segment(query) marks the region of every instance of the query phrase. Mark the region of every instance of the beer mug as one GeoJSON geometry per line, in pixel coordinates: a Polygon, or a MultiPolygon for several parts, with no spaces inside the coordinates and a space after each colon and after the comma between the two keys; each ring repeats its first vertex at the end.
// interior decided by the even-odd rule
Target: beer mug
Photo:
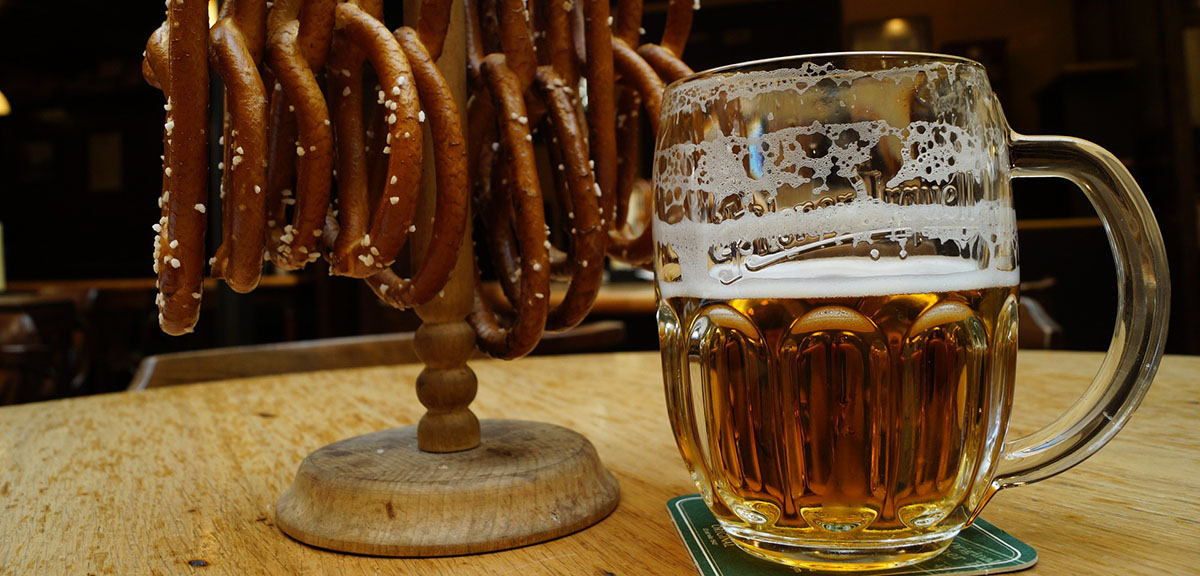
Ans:
{"type": "MultiPolygon", "coordinates": [[[[672,83],[663,96],[653,170],[657,313],[669,416],[676,441],[701,495],[732,540],[751,554],[785,564],[827,570],[874,570],[915,563],[941,553],[998,490],[1047,478],[1079,463],[1114,437],[1142,399],[1160,360],[1168,318],[1169,284],[1162,239],[1146,200],[1126,169],[1108,151],[1074,138],[1017,135],[1009,128],[980,64],[965,59],[925,54],[847,53],[770,60],[716,69],[672,83]],[[1076,183],[1093,203],[1107,231],[1118,272],[1119,308],[1111,346],[1095,380],[1079,401],[1055,422],[1024,438],[1006,438],[1014,384],[1019,308],[1019,268],[1012,177],[1058,176],[1076,183]]],[[[1067,258],[1089,257],[1059,246],[1067,258]]]]}

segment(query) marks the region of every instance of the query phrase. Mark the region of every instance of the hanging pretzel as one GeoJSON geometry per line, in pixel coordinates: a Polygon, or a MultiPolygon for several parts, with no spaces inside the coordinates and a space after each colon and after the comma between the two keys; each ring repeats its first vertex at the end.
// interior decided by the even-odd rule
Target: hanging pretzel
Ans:
{"type": "MultiPolygon", "coordinates": [[[[548,312],[545,329],[550,331],[567,329],[576,325],[586,317],[599,291],[602,280],[606,235],[599,213],[598,190],[590,169],[585,139],[575,114],[575,106],[562,82],[550,67],[538,67],[533,87],[534,95],[546,110],[545,119],[552,131],[552,144],[549,148],[556,190],[563,190],[558,199],[569,231],[566,239],[569,243],[559,267],[554,264],[555,247],[547,240],[552,273],[564,276],[569,283],[562,300],[548,312]]],[[[514,229],[515,215],[514,194],[520,194],[509,171],[495,165],[498,154],[485,145],[477,158],[481,173],[477,178],[479,191],[477,204],[487,239],[486,247],[501,287],[504,301],[492,303],[504,313],[512,313],[513,303],[522,301],[521,280],[526,272],[519,266],[522,259],[518,229],[514,229]]],[[[526,153],[533,156],[533,143],[528,140],[516,145],[530,148],[526,153]]],[[[541,187],[536,173],[530,176],[533,185],[541,187]]],[[[523,117],[516,117],[517,124],[532,125],[523,117]]],[[[494,136],[495,132],[479,130],[483,134],[494,136]]]]}
{"type": "Polygon", "coordinates": [[[556,146],[552,146],[560,163],[555,166],[556,179],[565,180],[569,196],[560,197],[560,201],[567,211],[570,228],[570,242],[569,257],[566,261],[571,273],[570,283],[562,301],[550,311],[547,321],[547,330],[560,330],[576,326],[586,317],[599,291],[603,276],[603,260],[607,241],[604,223],[600,212],[598,188],[589,165],[587,145],[575,115],[575,106],[565,89],[562,81],[550,67],[540,67],[537,73],[535,85],[539,98],[546,104],[556,146]]]}
{"type": "Polygon", "coordinates": [[[337,7],[335,41],[340,49],[334,56],[330,95],[337,113],[339,170],[338,215],[339,232],[330,255],[331,273],[362,278],[374,275],[391,265],[404,245],[412,228],[420,189],[422,153],[421,123],[426,115],[421,109],[409,62],[396,39],[379,20],[352,3],[344,3],[337,7]],[[378,100],[386,110],[386,143],[382,151],[387,158],[387,174],[384,189],[378,194],[373,218],[370,214],[362,141],[362,89],[361,74],[363,55],[372,63],[379,80],[378,100]]]}
{"type": "Polygon", "coordinates": [[[627,222],[629,217],[629,203],[635,184],[638,179],[638,161],[641,145],[641,134],[640,127],[642,100],[639,91],[625,86],[618,86],[616,135],[619,149],[623,152],[618,159],[618,172],[615,217],[617,223],[627,222]]]}
{"type": "MultiPolygon", "coordinates": [[[[467,56],[471,60],[478,63],[478,81],[481,87],[469,103],[468,112],[470,167],[474,170],[470,179],[475,184],[474,210],[482,227],[483,247],[501,287],[503,297],[476,302],[490,306],[488,313],[510,324],[517,311],[511,303],[520,301],[522,280],[521,249],[513,227],[515,216],[512,193],[513,167],[499,159],[509,153],[501,148],[497,110],[482,71],[483,53],[467,56]]],[[[481,51],[485,45],[499,51],[501,45],[500,0],[482,0],[477,23],[481,28],[474,33],[479,42],[468,47],[481,51]]],[[[516,44],[529,41],[526,31],[520,28],[507,30],[510,49],[516,44]]],[[[513,93],[525,103],[520,77],[508,67],[506,55],[504,67],[518,81],[513,93]]],[[[508,119],[532,128],[525,114],[508,119]]],[[[477,12],[469,1],[468,13],[477,12]]],[[[507,24],[512,25],[517,19],[509,19],[507,24]]],[[[538,335],[544,328],[544,324],[538,328],[538,335]]],[[[532,139],[532,132],[526,137],[532,139]]],[[[476,282],[480,279],[477,271],[476,282]]],[[[522,49],[532,50],[531,46],[522,49]]]]}
{"type": "MultiPolygon", "coordinates": [[[[562,301],[549,312],[546,329],[555,330],[573,327],[585,317],[599,290],[603,271],[601,267],[606,239],[599,207],[598,189],[591,171],[583,125],[577,117],[573,91],[559,76],[551,64],[534,68],[529,88],[523,95],[527,115],[500,117],[501,122],[515,121],[523,126],[536,127],[545,121],[551,129],[549,150],[557,204],[565,215],[564,221],[570,230],[565,239],[568,243],[560,270],[570,282],[562,301]]],[[[472,108],[473,154],[480,173],[475,177],[479,191],[477,205],[488,241],[487,248],[507,302],[496,303],[498,308],[510,312],[522,298],[519,235],[513,224],[517,219],[512,199],[521,193],[511,184],[522,179],[493,166],[495,155],[485,143],[495,141],[495,110],[486,99],[477,99],[472,108]]],[[[511,71],[521,90],[522,78],[536,57],[528,22],[533,19],[549,27],[548,18],[557,19],[559,27],[566,28],[567,12],[552,5],[543,10],[543,18],[526,18],[522,2],[507,0],[501,5],[499,23],[500,45],[522,56],[518,59],[525,72],[511,71]]],[[[530,138],[517,146],[529,148],[528,154],[532,156],[533,143],[530,138]]],[[[537,173],[527,175],[533,185],[539,185],[537,173]]],[[[552,254],[558,250],[547,242],[547,248],[552,254]]]]}
{"type": "Polygon", "coordinates": [[[633,47],[637,45],[642,32],[641,26],[643,14],[643,0],[620,0],[616,13],[613,17],[613,23],[611,27],[613,37],[623,42],[628,46],[633,47]]]}
{"type": "MultiPolygon", "coordinates": [[[[579,3],[543,0],[530,4],[534,28],[533,35],[539,64],[552,70],[561,81],[556,83],[565,94],[572,105],[581,141],[579,145],[584,151],[588,151],[586,113],[575,89],[579,84],[580,75],[578,58],[572,37],[572,21],[579,3]]],[[[570,195],[569,183],[560,170],[555,168],[549,172],[553,175],[554,195],[548,195],[547,211],[552,240],[551,253],[552,277],[569,279],[578,271],[569,260],[569,253],[561,249],[557,244],[569,241],[572,235],[571,210],[567,206],[570,195]]],[[[552,167],[564,166],[562,150],[570,146],[561,142],[552,134],[544,147],[552,167]]],[[[545,108],[541,98],[528,93],[526,100],[532,126],[540,124],[545,108]]]]}
{"type": "Polygon", "coordinates": [[[580,77],[579,62],[572,39],[572,18],[573,6],[578,1],[566,2],[558,2],[550,0],[545,3],[543,36],[545,40],[545,57],[541,62],[552,67],[566,86],[573,89],[578,86],[580,77]]]}
{"type": "Polygon", "coordinates": [[[619,182],[616,192],[618,209],[615,220],[618,224],[609,234],[609,254],[618,259],[636,265],[640,265],[649,262],[653,256],[652,231],[647,218],[639,233],[631,234],[621,227],[627,219],[629,199],[632,193],[635,177],[637,145],[637,101],[641,102],[646,109],[653,133],[658,133],[658,117],[664,85],[662,81],[646,61],[620,39],[613,37],[613,50],[616,69],[629,88],[636,92],[636,99],[626,91],[624,102],[627,106],[623,123],[625,139],[631,149],[625,149],[628,153],[621,158],[618,172],[619,182]]]}
{"type": "Polygon", "coordinates": [[[505,56],[506,65],[515,74],[518,81],[521,94],[526,95],[533,82],[538,64],[529,24],[529,13],[526,6],[527,0],[500,0],[497,12],[500,49],[505,56]]]}
{"type": "Polygon", "coordinates": [[[416,31],[419,42],[431,61],[436,62],[442,52],[443,46],[449,26],[453,2],[445,0],[423,0],[419,9],[418,23],[416,31]]]}
{"type": "MultiPolygon", "coordinates": [[[[692,26],[694,13],[699,4],[698,0],[669,0],[665,27],[659,44],[648,43],[637,47],[637,51],[657,73],[666,85],[672,82],[694,73],[681,59],[692,26]]],[[[630,5],[629,11],[636,10],[640,16],[641,0],[622,0],[622,6],[630,5]]],[[[636,42],[627,42],[630,47],[636,46],[636,42]]]]}
{"type": "Polygon", "coordinates": [[[637,53],[655,70],[662,80],[666,84],[693,74],[693,70],[682,61],[679,57],[664,46],[653,44],[644,44],[637,49],[637,53]]]}
{"type": "Polygon", "coordinates": [[[155,224],[154,267],[157,276],[159,319],[160,327],[169,334],[176,335],[192,331],[198,319],[204,270],[208,156],[207,143],[208,112],[207,11],[204,3],[168,3],[165,23],[150,39],[143,68],[151,84],[159,87],[166,97],[166,119],[164,127],[163,188],[160,199],[161,219],[155,224]]]}
{"type": "MultiPolygon", "coordinates": [[[[482,247],[494,269],[505,299],[493,303],[502,309],[498,314],[512,315],[511,303],[520,299],[520,253],[512,229],[513,213],[511,196],[497,199],[496,195],[507,193],[508,172],[497,159],[500,154],[500,141],[497,129],[497,113],[485,85],[485,90],[479,93],[468,102],[468,155],[469,181],[474,186],[473,209],[482,227],[482,247]]],[[[480,81],[486,83],[480,68],[480,81]]],[[[478,56],[481,64],[484,57],[478,56]]]]}
{"type": "Polygon", "coordinates": [[[499,22],[497,0],[480,0],[477,9],[474,0],[467,0],[467,51],[468,72],[472,78],[474,96],[467,103],[468,159],[469,179],[475,189],[473,196],[474,213],[478,216],[482,234],[478,236],[499,282],[504,298],[487,303],[497,307],[496,316],[510,317],[514,312],[510,303],[521,298],[520,248],[512,230],[512,200],[510,196],[497,197],[508,192],[509,170],[497,166],[497,158],[500,154],[500,141],[497,129],[497,113],[487,88],[487,81],[481,73],[485,46],[499,50],[499,22]]]}
{"type": "Polygon", "coordinates": [[[278,267],[291,270],[299,269],[320,257],[318,245],[329,203],[332,166],[332,132],[328,109],[315,72],[324,66],[331,38],[335,0],[276,0],[268,14],[267,62],[276,81],[271,96],[270,141],[268,152],[268,226],[267,254],[278,267]],[[291,223],[284,225],[287,204],[294,206],[291,223]],[[294,181],[294,193],[289,184],[294,181]]]}
{"type": "Polygon", "coordinates": [[[615,187],[617,182],[617,152],[615,132],[616,114],[614,96],[613,41],[608,22],[610,15],[608,0],[577,0],[583,3],[582,10],[584,18],[584,43],[586,50],[586,63],[583,69],[583,75],[587,80],[588,101],[587,118],[589,133],[589,146],[594,165],[595,178],[603,194],[601,200],[601,214],[606,224],[613,225],[616,205],[615,187]]]}
{"type": "Polygon", "coordinates": [[[541,194],[537,181],[536,169],[528,124],[519,121],[527,117],[518,77],[507,65],[504,54],[491,54],[481,60],[481,73],[499,121],[499,165],[510,181],[513,193],[504,199],[511,199],[521,262],[519,300],[516,304],[515,318],[500,317],[487,301],[476,269],[476,285],[473,310],[468,319],[475,330],[480,348],[492,356],[509,359],[526,355],[537,343],[545,326],[549,305],[549,252],[541,194]]]}
{"type": "Polygon", "coordinates": [[[222,241],[210,263],[213,277],[225,280],[234,291],[245,293],[257,287],[261,274],[265,241],[266,173],[266,94],[259,71],[265,32],[265,2],[261,0],[228,0],[222,7],[222,15],[209,34],[209,57],[213,68],[222,79],[226,90],[224,132],[220,142],[224,148],[221,190],[222,202],[222,241]]]}
{"type": "MultiPolygon", "coordinates": [[[[658,111],[664,86],[663,77],[670,81],[692,72],[678,58],[690,30],[694,5],[682,0],[672,0],[668,7],[667,25],[663,35],[662,45],[647,44],[634,51],[641,32],[642,0],[621,0],[612,30],[611,49],[619,95],[616,137],[620,139],[622,155],[616,157],[615,176],[612,188],[605,188],[606,194],[615,203],[610,233],[608,253],[614,258],[633,265],[647,265],[653,256],[653,244],[648,213],[640,225],[640,232],[632,232],[638,227],[628,224],[628,207],[636,179],[639,106],[645,104],[653,132],[657,133],[658,111]],[[651,55],[652,63],[643,58],[642,53],[651,55]]],[[[593,134],[608,131],[608,124],[592,128],[593,134]]],[[[606,160],[599,150],[595,155],[598,165],[606,160]]],[[[589,45],[589,60],[596,45],[589,45]]],[[[614,96],[606,91],[602,96],[607,99],[614,96]]],[[[595,81],[589,76],[589,85],[595,81]]]]}
{"type": "Polygon", "coordinates": [[[434,158],[437,195],[433,220],[429,223],[432,233],[421,262],[410,280],[401,278],[389,268],[367,279],[368,284],[378,297],[394,307],[401,308],[421,304],[431,300],[445,285],[455,265],[467,224],[469,187],[466,149],[460,115],[449,87],[433,59],[426,51],[417,31],[406,26],[395,31],[395,38],[411,64],[417,91],[422,101],[427,103],[424,114],[430,125],[434,158]]]}
{"type": "Polygon", "coordinates": [[[666,22],[660,45],[668,50],[678,58],[681,58],[692,26],[694,12],[699,6],[699,0],[670,0],[668,7],[666,22]]]}

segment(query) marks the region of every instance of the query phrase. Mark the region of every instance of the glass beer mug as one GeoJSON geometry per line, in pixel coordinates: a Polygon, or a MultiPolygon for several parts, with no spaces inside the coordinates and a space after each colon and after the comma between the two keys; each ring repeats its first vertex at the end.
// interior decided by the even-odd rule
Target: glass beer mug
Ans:
{"type": "MultiPolygon", "coordinates": [[[[1018,136],[1008,127],[981,65],[968,60],[931,55],[853,53],[780,59],[722,68],[675,82],[664,93],[654,165],[657,312],[668,406],[676,441],[702,496],[734,543],[755,555],[786,564],[829,570],[872,570],[915,563],[941,553],[999,489],[1035,482],[1072,467],[1103,446],[1127,420],[1147,390],[1162,352],[1168,317],[1169,285],[1162,238],[1142,192],[1115,157],[1095,145],[1075,138],[1018,136]],[[1023,438],[1005,438],[1013,393],[1017,341],[1019,266],[1011,177],[1060,176],[1080,185],[1106,226],[1118,272],[1119,309],[1112,343],[1098,375],[1078,403],[1048,427],[1023,438]]],[[[1059,246],[1066,258],[1088,257],[1059,246]]]]}

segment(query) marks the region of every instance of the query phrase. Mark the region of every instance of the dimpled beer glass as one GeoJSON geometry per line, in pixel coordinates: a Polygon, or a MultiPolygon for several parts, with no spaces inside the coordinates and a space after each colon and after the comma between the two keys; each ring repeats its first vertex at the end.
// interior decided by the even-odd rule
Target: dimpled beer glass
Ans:
{"type": "MultiPolygon", "coordinates": [[[[942,552],[999,489],[1044,479],[1073,466],[1104,445],[1126,421],[1145,393],[1161,356],[1170,296],[1162,238],[1141,190],[1112,155],[1086,141],[1060,137],[1027,137],[1011,132],[979,63],[928,54],[851,54],[808,56],[738,65],[696,75],[669,86],[663,99],[654,166],[656,273],[660,338],[669,413],[677,443],[702,496],[733,541],[750,553],[785,564],[829,570],[871,570],[918,562],[942,552]],[[1019,266],[1011,177],[1060,176],[1077,183],[1096,208],[1108,232],[1119,277],[1119,309],[1112,344],[1097,376],[1078,403],[1055,422],[1025,438],[1005,438],[1014,384],[1017,339],[1019,266]]],[[[1070,246],[1059,246],[1064,258],[1094,258],[1070,246]]]]}

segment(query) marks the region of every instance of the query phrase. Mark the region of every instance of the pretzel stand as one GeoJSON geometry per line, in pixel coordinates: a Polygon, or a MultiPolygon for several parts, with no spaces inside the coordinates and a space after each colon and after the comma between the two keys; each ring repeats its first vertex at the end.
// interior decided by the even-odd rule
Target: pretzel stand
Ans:
{"type": "Polygon", "coordinates": [[[664,83],[691,72],[680,59],[696,0],[670,0],[662,43],[639,45],[642,0],[622,0],[614,18],[608,0],[547,1],[535,12],[527,0],[465,0],[423,0],[406,0],[406,26],[393,31],[384,26],[382,0],[225,0],[210,30],[204,1],[166,2],[167,18],[148,40],[142,75],[166,96],[160,221],[153,225],[160,328],[172,335],[188,333],[196,326],[203,294],[209,151],[213,140],[222,149],[220,194],[221,242],[208,264],[212,275],[240,293],[257,287],[266,258],[278,269],[298,270],[324,257],[332,275],[362,279],[382,301],[396,308],[416,307],[423,322],[414,342],[425,367],[415,386],[426,411],[418,425],[368,434],[326,446],[308,456],[276,508],[276,524],[291,537],[314,546],[366,555],[429,556],[484,552],[539,542],[585,528],[607,515],[618,503],[619,488],[586,438],[556,425],[502,420],[479,422],[469,409],[478,384],[466,362],[477,346],[492,357],[513,360],[533,350],[544,331],[569,329],[585,319],[601,287],[605,255],[633,265],[648,265],[654,252],[649,227],[629,223],[631,191],[650,186],[637,178],[637,116],[644,107],[654,128],[664,83]],[[479,247],[489,256],[502,293],[494,299],[484,292],[470,236],[472,205],[484,235],[479,247]],[[209,64],[224,86],[224,121],[220,134],[209,134],[209,64]],[[412,277],[403,278],[391,266],[411,238],[412,277]],[[551,278],[569,281],[561,301],[551,306],[551,278]],[[543,126],[544,161],[540,163],[533,137],[543,126]],[[369,62],[377,82],[369,91],[362,71],[369,62]]]}
{"type": "MultiPolygon", "coordinates": [[[[470,227],[443,295],[416,309],[423,322],[415,337],[416,350],[426,366],[416,382],[418,398],[428,410],[418,425],[381,431],[337,442],[313,452],[302,463],[293,482],[278,502],[275,522],[286,534],[310,545],[352,553],[391,556],[439,556],[493,551],[535,543],[578,531],[606,517],[619,503],[617,480],[603,467],[592,445],[583,436],[562,427],[543,423],[505,420],[478,420],[468,407],[476,392],[476,376],[465,363],[475,350],[475,333],[465,319],[471,311],[474,291],[470,227]]],[[[454,2],[445,47],[437,63],[456,97],[459,110],[467,110],[466,64],[463,2],[454,2]]],[[[430,222],[434,211],[433,154],[425,153],[421,198],[416,222],[430,222]]],[[[418,226],[413,246],[415,256],[425,253],[432,233],[431,226],[418,226]]],[[[405,0],[405,21],[416,21],[419,0],[405,0]]]]}

